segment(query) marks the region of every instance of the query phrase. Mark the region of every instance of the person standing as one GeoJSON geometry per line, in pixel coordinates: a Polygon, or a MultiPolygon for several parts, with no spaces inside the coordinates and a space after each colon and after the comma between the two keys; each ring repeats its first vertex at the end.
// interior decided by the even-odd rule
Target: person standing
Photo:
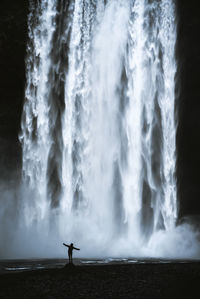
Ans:
{"type": "Polygon", "coordinates": [[[73,246],[73,243],[72,243],[69,245],[68,245],[64,243],[62,244],[67,247],[68,247],[68,252],[69,264],[72,264],[73,263],[72,259],[73,249],[77,250],[81,250],[80,249],[73,246]]]}

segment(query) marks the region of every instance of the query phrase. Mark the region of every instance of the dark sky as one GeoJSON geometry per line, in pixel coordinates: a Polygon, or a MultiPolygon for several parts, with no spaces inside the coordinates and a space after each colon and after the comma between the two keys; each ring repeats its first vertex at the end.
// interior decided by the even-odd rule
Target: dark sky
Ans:
{"type": "MultiPolygon", "coordinates": [[[[180,204],[180,215],[195,214],[200,214],[200,15],[198,7],[199,1],[189,0],[177,0],[178,31],[177,46],[176,54],[178,63],[176,96],[178,124],[177,137],[177,171],[178,193],[180,204]]],[[[20,167],[20,146],[18,140],[18,134],[20,126],[20,120],[23,102],[25,78],[25,66],[24,62],[27,34],[27,24],[28,0],[0,0],[0,103],[1,107],[0,114],[0,165],[1,169],[10,171],[20,167]]],[[[1,177],[4,175],[1,170],[1,177]]]]}

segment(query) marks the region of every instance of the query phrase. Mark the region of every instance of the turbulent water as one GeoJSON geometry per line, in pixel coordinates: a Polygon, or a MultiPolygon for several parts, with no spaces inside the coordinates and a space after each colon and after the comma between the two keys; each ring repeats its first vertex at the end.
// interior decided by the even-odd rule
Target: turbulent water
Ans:
{"type": "Polygon", "coordinates": [[[177,205],[175,172],[176,156],[175,140],[176,134],[175,111],[175,74],[176,70],[175,53],[176,32],[175,7],[173,0],[97,0],[77,0],[73,1],[61,0],[30,1],[30,12],[28,21],[29,31],[29,41],[27,49],[27,83],[20,138],[23,150],[23,181],[30,193],[23,203],[23,209],[26,219],[26,225],[40,228],[44,222],[48,237],[55,239],[73,241],[86,249],[82,253],[105,254],[135,254],[150,241],[155,240],[153,236],[161,230],[170,231],[175,225],[177,217],[177,205]]]}

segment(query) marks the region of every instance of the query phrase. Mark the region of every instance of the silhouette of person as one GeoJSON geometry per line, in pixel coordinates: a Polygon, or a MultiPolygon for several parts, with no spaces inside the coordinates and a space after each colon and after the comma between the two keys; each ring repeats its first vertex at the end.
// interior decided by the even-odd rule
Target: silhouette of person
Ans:
{"type": "Polygon", "coordinates": [[[72,243],[69,245],[68,245],[64,243],[62,244],[67,247],[68,247],[68,252],[69,264],[70,264],[74,263],[72,261],[72,257],[73,249],[77,250],[81,250],[80,249],[73,246],[73,243],[72,243]]]}

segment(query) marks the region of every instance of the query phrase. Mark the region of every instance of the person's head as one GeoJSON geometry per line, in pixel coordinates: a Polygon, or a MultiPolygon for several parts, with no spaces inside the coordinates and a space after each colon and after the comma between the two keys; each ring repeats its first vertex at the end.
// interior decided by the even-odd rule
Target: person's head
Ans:
{"type": "Polygon", "coordinates": [[[73,243],[71,243],[71,246],[73,246],[73,243]]]}

